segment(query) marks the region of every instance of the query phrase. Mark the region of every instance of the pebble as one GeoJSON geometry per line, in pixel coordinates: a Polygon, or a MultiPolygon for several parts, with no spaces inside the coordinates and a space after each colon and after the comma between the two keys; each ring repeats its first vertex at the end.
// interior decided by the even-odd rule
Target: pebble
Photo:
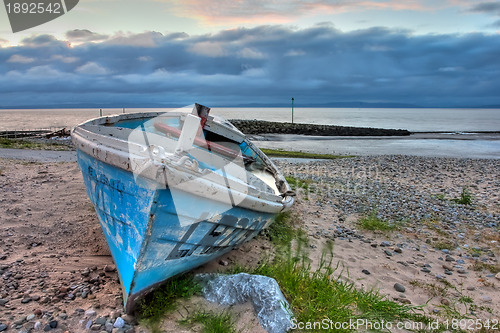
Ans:
{"type": "Polygon", "coordinates": [[[96,315],[96,311],[92,309],[89,309],[85,311],[85,316],[90,317],[92,317],[96,315]]]}
{"type": "Polygon", "coordinates": [[[442,267],[446,270],[451,271],[454,269],[452,267],[446,264],[443,264],[442,267]]]}
{"type": "Polygon", "coordinates": [[[430,273],[431,271],[426,267],[424,267],[424,269],[423,267],[421,271],[425,273],[430,273]]]}
{"type": "Polygon", "coordinates": [[[125,323],[124,319],[123,319],[120,317],[118,317],[113,325],[113,327],[117,328],[121,328],[124,327],[125,323]]]}
{"type": "Polygon", "coordinates": [[[441,298],[441,302],[440,300],[441,304],[442,304],[446,306],[449,306],[450,304],[449,300],[445,298],[443,298],[442,300],[441,298]]]}
{"type": "Polygon", "coordinates": [[[500,273],[497,273],[495,276],[496,279],[499,280],[500,280],[500,273]]]}
{"type": "Polygon", "coordinates": [[[10,301],[7,299],[0,299],[0,305],[2,306],[8,303],[10,301]]]}
{"type": "Polygon", "coordinates": [[[6,324],[0,323],[0,332],[5,331],[8,327],[6,324]]]}
{"type": "Polygon", "coordinates": [[[403,252],[401,248],[400,247],[396,247],[394,250],[394,252],[401,254],[403,252]]]}
{"type": "Polygon", "coordinates": [[[107,265],[104,267],[104,271],[107,272],[112,272],[116,271],[116,267],[113,265],[107,265]]]}
{"type": "Polygon", "coordinates": [[[393,255],[391,251],[387,250],[384,250],[384,253],[388,256],[392,256],[393,255]]]}
{"type": "Polygon", "coordinates": [[[404,293],[405,291],[405,287],[402,285],[398,283],[395,283],[394,286],[394,288],[396,291],[404,293]]]}
{"type": "Polygon", "coordinates": [[[486,303],[490,303],[492,302],[492,298],[489,296],[485,295],[481,297],[481,300],[486,303]]]}
{"type": "Polygon", "coordinates": [[[131,324],[135,321],[135,317],[131,315],[127,314],[124,315],[120,317],[127,323],[131,324]]]}
{"type": "Polygon", "coordinates": [[[362,273],[363,273],[367,275],[370,275],[371,274],[368,270],[364,269],[363,268],[362,273]]]}

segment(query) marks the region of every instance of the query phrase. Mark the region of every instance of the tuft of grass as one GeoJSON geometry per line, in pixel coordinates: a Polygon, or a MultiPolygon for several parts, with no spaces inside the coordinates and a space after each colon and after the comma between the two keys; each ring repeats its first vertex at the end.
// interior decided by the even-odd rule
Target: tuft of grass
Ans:
{"type": "Polygon", "coordinates": [[[338,272],[340,264],[332,265],[333,255],[333,242],[329,242],[323,252],[318,269],[313,270],[306,254],[304,244],[297,240],[292,252],[292,245],[288,244],[288,250],[277,255],[273,261],[266,261],[249,273],[273,277],[278,283],[282,292],[289,303],[296,322],[308,323],[317,323],[327,320],[331,325],[325,331],[344,332],[353,332],[354,330],[347,328],[336,329],[333,324],[363,319],[373,323],[400,321],[429,322],[428,318],[418,313],[419,307],[400,304],[390,300],[375,290],[357,290],[353,283],[341,280],[342,271],[338,272]]]}
{"type": "Polygon", "coordinates": [[[483,262],[479,260],[475,260],[475,261],[471,267],[472,270],[477,271],[483,271],[485,270],[495,274],[500,272],[500,265],[488,264],[483,262]]]}
{"type": "Polygon", "coordinates": [[[296,151],[291,151],[271,149],[262,148],[261,151],[268,156],[274,157],[293,158],[316,159],[331,159],[350,158],[355,156],[347,155],[345,156],[341,155],[323,154],[315,153],[311,153],[296,151]]]}
{"type": "Polygon", "coordinates": [[[441,193],[439,194],[437,194],[430,196],[435,198],[442,201],[446,200],[446,198],[445,194],[441,193]]]}
{"type": "Polygon", "coordinates": [[[60,151],[65,150],[71,150],[71,148],[63,144],[55,143],[41,143],[18,139],[0,138],[0,148],[23,149],[46,150],[56,150],[60,151]]]}
{"type": "Polygon", "coordinates": [[[460,197],[461,198],[454,198],[450,200],[454,202],[455,202],[459,204],[466,205],[471,205],[472,203],[472,195],[468,190],[468,189],[464,187],[462,190],[460,197]]]}
{"type": "Polygon", "coordinates": [[[145,323],[153,332],[159,332],[158,326],[163,315],[176,309],[178,299],[183,298],[188,299],[201,291],[201,285],[194,280],[192,274],[185,274],[168,280],[164,285],[142,299],[138,306],[137,312],[140,321],[145,323]]]}
{"type": "Polygon", "coordinates": [[[396,229],[397,229],[397,225],[389,223],[388,221],[383,220],[378,217],[376,212],[374,210],[373,212],[359,220],[359,227],[365,230],[378,231],[392,231],[396,229]]]}
{"type": "Polygon", "coordinates": [[[441,250],[445,249],[452,250],[455,248],[456,248],[456,244],[453,242],[449,240],[439,240],[441,241],[431,242],[432,247],[433,247],[436,249],[441,250]]]}
{"type": "Polygon", "coordinates": [[[203,326],[202,331],[204,333],[236,333],[237,331],[232,317],[230,313],[226,312],[218,313],[214,313],[201,311],[194,313],[185,319],[180,321],[181,324],[189,326],[193,326],[193,324],[198,323],[203,326]]]}
{"type": "Polygon", "coordinates": [[[289,211],[280,213],[276,216],[274,221],[267,229],[263,230],[262,235],[267,238],[276,246],[283,246],[288,244],[295,238],[301,237],[302,230],[296,228],[298,223],[298,217],[293,214],[289,211]]]}

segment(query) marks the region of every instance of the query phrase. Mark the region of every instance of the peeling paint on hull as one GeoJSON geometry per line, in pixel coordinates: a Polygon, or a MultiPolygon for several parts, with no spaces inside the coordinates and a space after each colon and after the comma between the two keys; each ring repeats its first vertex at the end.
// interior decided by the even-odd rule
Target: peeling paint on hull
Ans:
{"type": "Polygon", "coordinates": [[[271,224],[275,214],[257,212],[235,207],[227,211],[222,206],[223,214],[217,214],[219,203],[185,193],[185,207],[178,207],[184,211],[193,209],[205,212],[215,212],[208,215],[203,221],[181,226],[169,188],[153,190],[149,180],[136,181],[131,173],[109,165],[79,151],[78,160],[83,173],[87,193],[96,210],[100,223],[119,273],[124,292],[125,307],[132,310],[132,304],[127,304],[128,299],[135,299],[137,295],[147,292],[150,287],[162,282],[171,277],[199,266],[220,256],[254,237],[261,230],[271,224]],[[120,189],[115,188],[119,181],[120,189]]]}
{"type": "MultiPolygon", "coordinates": [[[[185,117],[180,114],[129,114],[93,119],[73,129],[72,134],[87,193],[94,206],[102,229],[118,270],[123,292],[126,312],[132,311],[137,300],[169,278],[197,267],[226,253],[257,235],[259,231],[271,224],[276,214],[289,208],[293,203],[293,193],[284,178],[271,161],[236,129],[231,125],[212,118],[208,118],[205,131],[217,134],[226,146],[218,145],[220,152],[227,152],[229,142],[233,155],[239,157],[239,161],[220,156],[206,147],[189,145],[181,151],[166,151],[167,147],[183,146],[168,136],[155,132],[151,119],[157,123],[180,124],[185,117]],[[274,189],[253,172],[257,168],[268,173],[277,183],[274,189]],[[138,131],[126,128],[148,123],[147,131],[145,126],[140,126],[138,131]]],[[[199,133],[195,128],[192,134],[199,133]]]]}

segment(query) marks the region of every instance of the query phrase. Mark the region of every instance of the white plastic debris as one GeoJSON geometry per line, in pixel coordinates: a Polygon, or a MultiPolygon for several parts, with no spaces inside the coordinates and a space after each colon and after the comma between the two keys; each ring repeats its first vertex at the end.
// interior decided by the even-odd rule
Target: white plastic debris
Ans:
{"type": "Polygon", "coordinates": [[[280,333],[288,331],[291,326],[292,313],[289,305],[282,293],[277,282],[272,278],[259,275],[252,275],[244,273],[240,273],[235,275],[201,274],[197,275],[197,280],[203,285],[203,295],[208,301],[224,305],[242,304],[248,301],[252,302],[259,321],[262,327],[271,333],[280,333]]]}

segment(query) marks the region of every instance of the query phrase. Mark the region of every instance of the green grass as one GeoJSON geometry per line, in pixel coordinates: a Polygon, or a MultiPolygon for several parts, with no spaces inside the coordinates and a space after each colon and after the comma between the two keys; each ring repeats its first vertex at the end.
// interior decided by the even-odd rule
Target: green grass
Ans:
{"type": "MultiPolygon", "coordinates": [[[[264,262],[250,273],[273,277],[278,283],[280,288],[290,305],[296,322],[320,322],[325,319],[330,320],[334,323],[341,323],[359,319],[363,319],[372,323],[386,321],[410,321],[428,322],[427,318],[418,313],[420,308],[401,304],[391,301],[386,297],[381,295],[375,290],[357,290],[353,283],[346,282],[339,279],[342,273],[339,265],[332,267],[333,249],[333,242],[326,247],[321,258],[319,267],[313,270],[299,240],[292,255],[291,244],[284,254],[276,256],[274,261],[264,262]]],[[[337,332],[351,332],[355,330],[347,329],[331,330],[337,332]]]]}
{"type": "Polygon", "coordinates": [[[449,240],[441,240],[439,241],[431,242],[432,247],[438,250],[444,250],[442,249],[452,250],[456,248],[456,244],[453,242],[449,240]]]}
{"type": "Polygon", "coordinates": [[[490,272],[494,274],[496,274],[500,272],[500,266],[499,264],[493,265],[495,264],[488,264],[483,262],[477,259],[471,267],[472,270],[477,271],[483,271],[485,270],[490,272]]]}
{"type": "Polygon", "coordinates": [[[325,154],[311,153],[296,151],[290,151],[271,149],[262,148],[261,151],[268,156],[276,157],[293,158],[317,159],[329,159],[350,158],[355,156],[347,155],[348,156],[339,155],[325,154]]]}
{"type": "Polygon", "coordinates": [[[471,205],[472,203],[472,195],[468,190],[467,188],[463,188],[461,193],[460,198],[454,198],[450,200],[459,204],[466,205],[471,205]]]}
{"type": "Polygon", "coordinates": [[[361,229],[373,231],[392,231],[397,229],[398,227],[397,225],[381,219],[378,217],[376,212],[375,211],[364,217],[362,217],[359,221],[359,225],[361,229]]]}
{"type": "Polygon", "coordinates": [[[300,229],[296,228],[299,223],[298,217],[289,211],[278,214],[275,218],[274,222],[266,229],[262,233],[263,236],[268,238],[274,245],[280,247],[291,243],[294,238],[301,238],[302,232],[300,229]]]}
{"type": "Polygon", "coordinates": [[[63,144],[55,143],[41,143],[18,139],[0,138],[0,148],[23,149],[46,150],[56,150],[60,151],[65,150],[71,150],[71,148],[63,144]]]}
{"type": "Polygon", "coordinates": [[[139,320],[147,326],[154,332],[160,332],[158,326],[163,315],[176,309],[179,297],[187,299],[201,291],[201,286],[193,278],[192,274],[186,274],[169,280],[161,287],[149,294],[139,303],[137,311],[139,320]]]}
{"type": "Polygon", "coordinates": [[[214,313],[201,311],[193,314],[189,316],[189,317],[179,322],[183,325],[192,327],[196,323],[202,324],[202,333],[236,333],[237,331],[230,313],[226,312],[218,313],[214,313]]]}

